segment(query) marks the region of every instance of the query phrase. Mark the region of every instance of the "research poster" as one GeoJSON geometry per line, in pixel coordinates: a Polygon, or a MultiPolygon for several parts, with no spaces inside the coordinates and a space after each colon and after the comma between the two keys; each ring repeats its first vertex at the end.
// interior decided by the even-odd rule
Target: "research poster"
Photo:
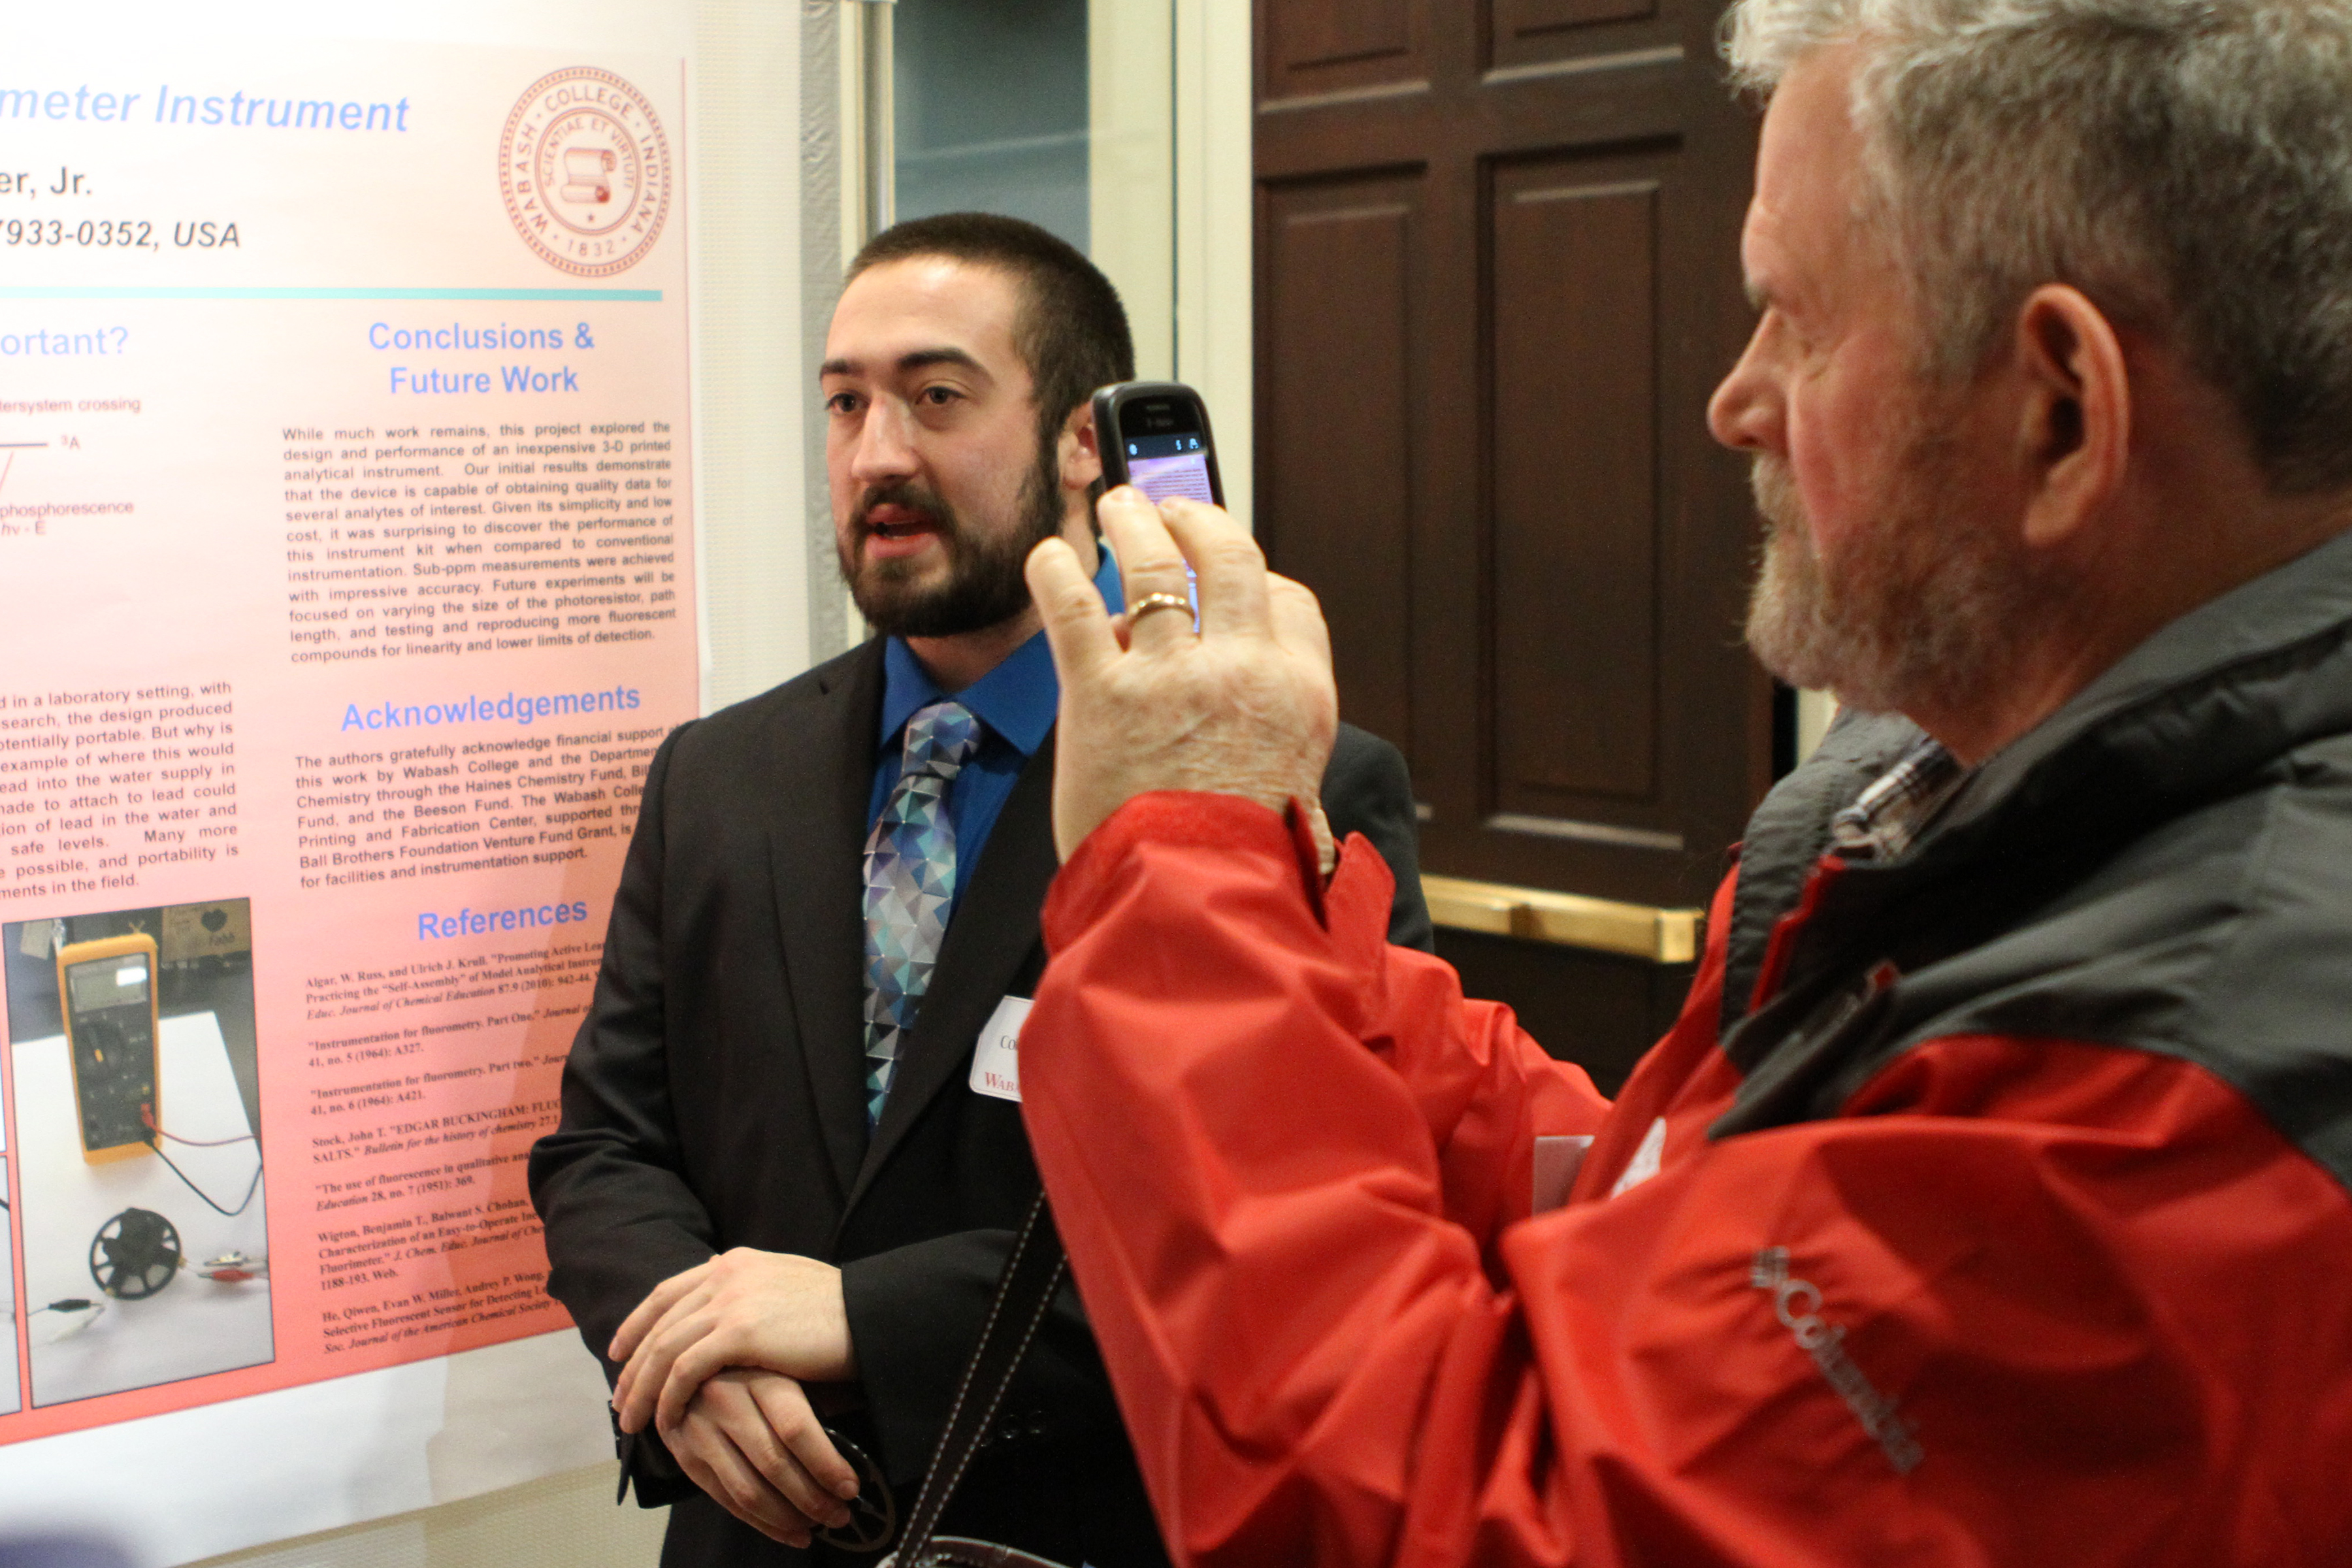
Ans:
{"type": "Polygon", "coordinates": [[[120,37],[80,50],[13,51],[0,73],[0,942],[5,995],[1,1174],[10,1331],[0,1350],[0,1446],[33,1443],[563,1330],[525,1186],[524,1155],[554,1118],[560,1065],[584,1006],[647,758],[697,703],[683,62],[472,47],[384,44],[151,49],[120,37]]]}

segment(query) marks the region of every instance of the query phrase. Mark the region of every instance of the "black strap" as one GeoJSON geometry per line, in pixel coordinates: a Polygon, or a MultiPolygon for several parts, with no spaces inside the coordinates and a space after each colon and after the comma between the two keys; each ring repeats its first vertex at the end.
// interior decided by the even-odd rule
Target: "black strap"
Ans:
{"type": "MultiPolygon", "coordinates": [[[[929,1568],[935,1561],[966,1562],[933,1552],[938,1521],[988,1432],[1023,1357],[1045,1320],[1066,1268],[1066,1258],[1045,1194],[1041,1191],[1017,1237],[978,1342],[968,1363],[954,1402],[894,1561],[901,1568],[929,1568]]],[[[1035,1560],[1013,1553],[1007,1563],[1035,1560]]]]}

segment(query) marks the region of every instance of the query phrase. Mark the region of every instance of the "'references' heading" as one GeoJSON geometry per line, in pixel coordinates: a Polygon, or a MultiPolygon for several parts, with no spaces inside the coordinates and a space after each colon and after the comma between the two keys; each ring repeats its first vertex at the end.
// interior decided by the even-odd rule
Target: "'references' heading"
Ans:
{"type": "Polygon", "coordinates": [[[583,900],[496,910],[477,911],[466,907],[454,913],[419,912],[416,940],[425,941],[583,921],[588,920],[588,906],[583,900]]]}

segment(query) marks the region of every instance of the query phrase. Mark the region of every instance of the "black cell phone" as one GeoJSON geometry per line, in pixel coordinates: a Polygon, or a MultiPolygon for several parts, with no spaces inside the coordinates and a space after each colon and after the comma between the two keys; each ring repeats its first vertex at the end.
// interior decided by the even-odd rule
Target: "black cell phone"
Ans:
{"type": "Polygon", "coordinates": [[[1103,464],[1106,489],[1131,483],[1155,502],[1179,495],[1222,506],[1223,500],[1208,414],[1199,394],[1182,383],[1138,381],[1104,386],[1093,394],[1092,408],[1103,464]]]}

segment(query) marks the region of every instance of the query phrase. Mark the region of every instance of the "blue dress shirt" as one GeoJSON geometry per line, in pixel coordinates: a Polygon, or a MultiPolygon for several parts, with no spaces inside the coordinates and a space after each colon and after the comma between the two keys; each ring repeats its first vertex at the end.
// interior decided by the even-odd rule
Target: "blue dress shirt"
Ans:
{"type": "MultiPolygon", "coordinates": [[[[869,802],[869,835],[902,771],[904,728],[915,711],[950,696],[976,716],[982,726],[982,742],[950,787],[947,809],[956,833],[958,872],[951,918],[993,826],[1020,773],[1054,725],[1058,707],[1058,681],[1046,639],[1040,631],[971,687],[953,694],[943,692],[924,670],[903,638],[894,636],[887,639],[877,758],[869,802]]],[[[1108,548],[1102,548],[1095,584],[1112,611],[1123,607],[1121,578],[1108,548]]]]}

